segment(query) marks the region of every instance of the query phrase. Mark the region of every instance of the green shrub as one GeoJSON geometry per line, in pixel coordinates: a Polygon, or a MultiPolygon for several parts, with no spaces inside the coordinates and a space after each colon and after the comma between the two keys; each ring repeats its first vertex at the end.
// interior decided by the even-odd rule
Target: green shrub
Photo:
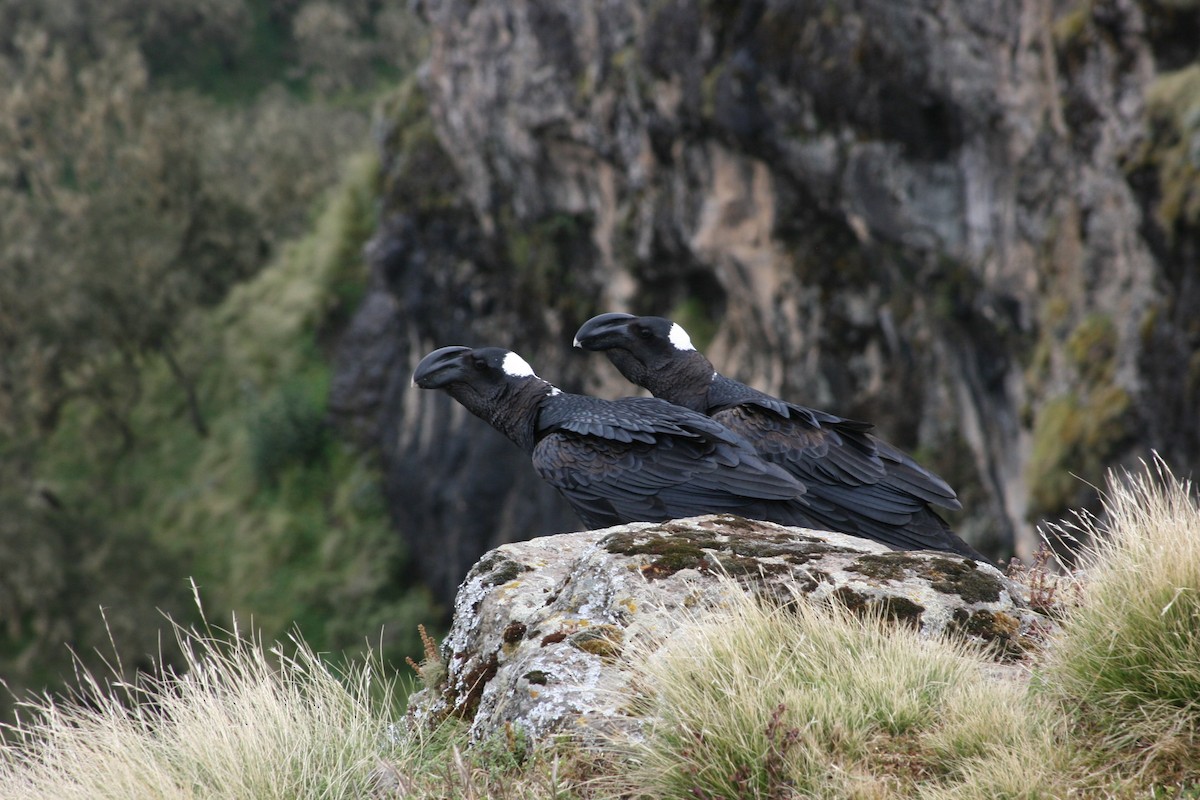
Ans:
{"type": "Polygon", "coordinates": [[[296,381],[291,381],[278,388],[251,417],[249,425],[250,441],[250,455],[254,473],[261,486],[277,487],[281,472],[291,465],[308,466],[320,463],[327,455],[331,440],[323,396],[317,397],[296,381]]]}

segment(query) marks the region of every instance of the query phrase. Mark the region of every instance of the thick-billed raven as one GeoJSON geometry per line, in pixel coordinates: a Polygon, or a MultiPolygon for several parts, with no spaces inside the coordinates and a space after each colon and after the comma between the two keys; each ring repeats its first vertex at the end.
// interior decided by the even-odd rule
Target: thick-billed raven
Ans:
{"type": "Polygon", "coordinates": [[[587,526],[597,528],[635,521],[660,521],[708,513],[729,513],[786,524],[813,527],[800,484],[785,471],[761,458],[746,441],[709,417],[654,398],[628,398],[612,401],[564,392],[538,376],[522,357],[503,348],[450,346],[425,355],[413,372],[412,385],[427,389],[441,389],[531,455],[536,472],[564,495],[587,526]]]}
{"type": "Polygon", "coordinates": [[[586,350],[602,351],[628,380],[649,390],[654,396],[711,417],[747,439],[764,458],[783,467],[805,486],[809,512],[819,527],[875,540],[897,549],[931,549],[949,551],[987,562],[985,558],[957,536],[931,506],[958,510],[962,506],[946,481],[917,464],[910,456],[870,433],[874,426],[784,401],[719,374],[710,361],[694,348],[684,328],[662,317],[609,313],[593,317],[578,330],[573,344],[586,350]]]}

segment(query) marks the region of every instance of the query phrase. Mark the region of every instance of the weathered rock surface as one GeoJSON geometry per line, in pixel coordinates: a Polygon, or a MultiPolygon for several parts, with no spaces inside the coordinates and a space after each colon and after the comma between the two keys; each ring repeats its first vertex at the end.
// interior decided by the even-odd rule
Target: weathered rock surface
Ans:
{"type": "Polygon", "coordinates": [[[623,651],[635,641],[658,643],[669,638],[685,618],[720,606],[732,585],[718,578],[727,574],[743,589],[783,602],[793,599],[793,589],[813,598],[832,598],[856,609],[876,609],[927,634],[956,634],[992,643],[999,661],[1018,659],[1044,630],[1045,621],[1011,596],[1012,586],[996,568],[946,553],[889,551],[878,543],[839,534],[792,528],[717,514],[659,524],[638,523],[600,530],[551,536],[500,546],[483,556],[458,590],[452,629],[440,648],[447,670],[445,682],[411,697],[410,724],[431,725],[451,714],[470,721],[473,740],[483,739],[511,724],[524,730],[535,742],[558,730],[585,734],[629,722],[626,709],[633,695],[623,651]]]}
{"type": "Polygon", "coordinates": [[[343,343],[333,401],[342,418],[381,450],[392,512],[423,573],[447,601],[470,563],[495,543],[575,528],[565,504],[537,482],[523,456],[443,397],[412,397],[404,388],[417,357],[439,345],[500,344],[519,351],[545,376],[566,388],[613,396],[631,392],[604,360],[569,351],[574,328],[594,313],[613,310],[676,315],[724,373],[798,402],[877,423],[884,438],[919,455],[958,490],[966,508],[954,527],[984,552],[1030,554],[1036,522],[1087,502],[1106,469],[1157,449],[1183,473],[1200,465],[1200,288],[1200,185],[1194,152],[1200,129],[1200,6],[1194,3],[1081,0],[870,0],[832,4],[815,0],[553,2],[549,0],[422,0],[433,43],[420,90],[401,95],[381,124],[385,184],[381,222],[370,252],[374,285],[343,343]]]}

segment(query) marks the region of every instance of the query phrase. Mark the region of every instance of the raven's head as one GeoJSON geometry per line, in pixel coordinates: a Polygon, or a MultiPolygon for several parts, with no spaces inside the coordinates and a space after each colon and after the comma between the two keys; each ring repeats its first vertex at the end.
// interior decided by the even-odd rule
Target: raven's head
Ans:
{"type": "Polygon", "coordinates": [[[470,348],[463,346],[449,346],[437,349],[424,357],[413,372],[412,385],[426,389],[442,389],[475,415],[479,416],[523,448],[532,448],[532,431],[536,423],[539,397],[559,392],[552,385],[538,377],[528,363],[516,353],[499,347],[470,348]]]}
{"type": "Polygon", "coordinates": [[[703,405],[701,398],[706,393],[714,371],[710,362],[694,348],[686,331],[677,323],[665,318],[652,316],[637,316],[620,313],[607,313],[591,318],[575,334],[574,345],[586,350],[603,352],[628,380],[651,391],[654,395],[678,404],[700,409],[703,405]]]}

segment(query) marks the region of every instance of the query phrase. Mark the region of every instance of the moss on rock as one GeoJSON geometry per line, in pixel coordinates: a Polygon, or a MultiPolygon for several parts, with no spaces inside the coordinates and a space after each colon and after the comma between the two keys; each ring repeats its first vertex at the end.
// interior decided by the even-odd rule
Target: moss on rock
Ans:
{"type": "Polygon", "coordinates": [[[541,670],[533,670],[524,674],[523,677],[528,683],[536,685],[546,685],[548,681],[547,673],[541,670]]]}
{"type": "Polygon", "coordinates": [[[899,552],[863,555],[846,569],[850,572],[855,572],[882,581],[899,581],[913,575],[929,580],[931,587],[942,593],[953,594],[962,598],[964,602],[994,602],[999,600],[1003,586],[999,578],[976,568],[975,562],[968,559],[950,557],[930,559],[899,552]]]}
{"type": "Polygon", "coordinates": [[[608,537],[603,544],[609,553],[631,556],[649,555],[654,557],[642,571],[650,578],[666,577],[684,569],[708,569],[708,564],[705,550],[719,547],[719,543],[713,535],[690,530],[674,534],[619,533],[608,537]]]}
{"type": "Polygon", "coordinates": [[[481,660],[454,686],[448,689],[445,698],[452,714],[460,719],[469,720],[473,719],[481,701],[483,692],[487,684],[496,674],[499,665],[498,656],[493,652],[486,658],[481,660]]]}
{"type": "Polygon", "coordinates": [[[880,613],[886,620],[919,626],[921,618],[925,611],[925,607],[908,599],[899,597],[873,597],[866,593],[858,592],[844,585],[833,592],[831,596],[851,611],[860,614],[869,614],[880,613]]]}
{"type": "Polygon", "coordinates": [[[582,651],[608,659],[614,658],[620,655],[623,647],[624,633],[619,627],[608,624],[603,624],[590,627],[569,636],[568,641],[572,646],[582,651]]]}
{"type": "Polygon", "coordinates": [[[414,78],[403,84],[381,103],[381,116],[389,121],[382,137],[383,149],[390,157],[383,167],[383,192],[394,209],[418,214],[458,207],[460,182],[456,168],[438,139],[428,105],[428,99],[414,78]]]}
{"type": "Polygon", "coordinates": [[[1020,622],[1008,613],[982,610],[969,613],[964,609],[956,609],[947,628],[947,632],[964,634],[982,639],[995,646],[1000,657],[1006,659],[1018,658],[1026,653],[1026,644],[1019,636],[1020,622]]]}
{"type": "Polygon", "coordinates": [[[477,570],[484,584],[491,586],[498,586],[514,580],[524,572],[530,571],[530,567],[520,564],[513,560],[504,556],[498,552],[493,553],[478,563],[477,570]]]}
{"type": "Polygon", "coordinates": [[[649,555],[654,557],[642,572],[652,578],[666,577],[684,569],[709,570],[718,565],[731,575],[760,574],[778,574],[789,569],[788,565],[777,563],[764,563],[762,559],[781,558],[791,565],[800,565],[820,556],[838,550],[836,546],[817,539],[798,537],[795,533],[777,534],[745,519],[733,516],[720,519],[720,527],[712,531],[700,530],[690,525],[667,522],[656,532],[625,532],[612,535],[605,540],[604,547],[610,553],[628,555],[649,555]]]}
{"type": "Polygon", "coordinates": [[[1066,342],[1066,352],[1081,376],[1089,384],[1111,383],[1115,369],[1115,360],[1118,344],[1116,327],[1110,315],[1093,313],[1086,316],[1071,333],[1066,342]]]}
{"type": "Polygon", "coordinates": [[[1178,230],[1200,223],[1200,167],[1193,154],[1195,135],[1200,132],[1200,64],[1192,64],[1187,67],[1159,75],[1149,87],[1146,95],[1151,133],[1137,159],[1131,161],[1128,169],[1149,168],[1158,176],[1159,199],[1155,214],[1156,220],[1168,237],[1173,237],[1178,230]]]}

